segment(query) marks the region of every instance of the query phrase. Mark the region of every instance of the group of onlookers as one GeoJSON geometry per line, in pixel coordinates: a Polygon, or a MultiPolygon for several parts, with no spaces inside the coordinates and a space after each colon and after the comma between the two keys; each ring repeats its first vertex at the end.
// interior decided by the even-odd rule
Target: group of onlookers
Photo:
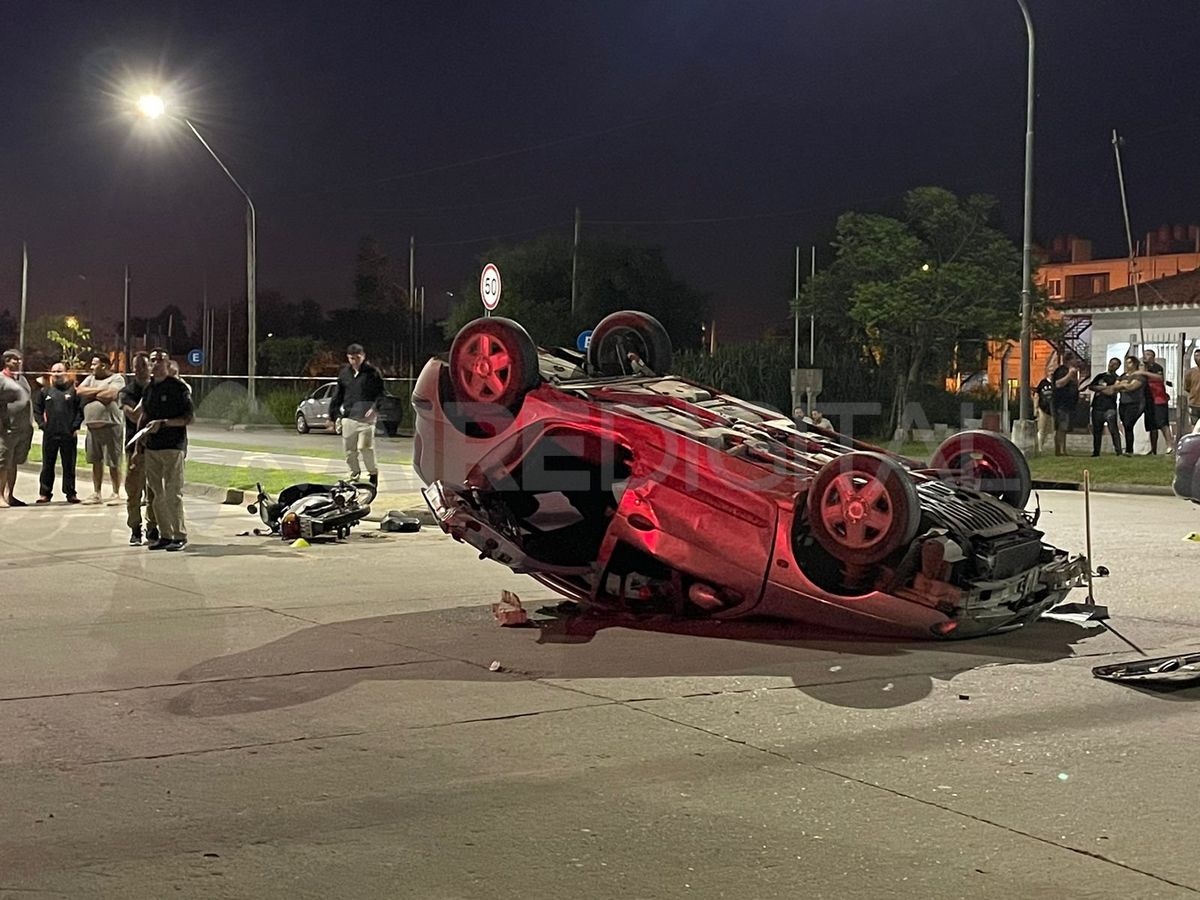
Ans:
{"type": "MultiPolygon", "coordinates": [[[[1167,454],[1174,453],[1176,438],[1170,420],[1170,399],[1167,388],[1172,386],[1153,350],[1146,349],[1140,358],[1133,354],[1109,360],[1106,371],[1098,374],[1085,385],[1081,383],[1080,360],[1069,352],[1064,353],[1060,364],[1036,388],[1038,400],[1038,451],[1043,450],[1047,437],[1053,433],[1055,455],[1066,455],[1068,433],[1082,394],[1091,393],[1090,414],[1094,457],[1099,456],[1105,433],[1109,434],[1115,454],[1134,455],[1135,426],[1141,419],[1150,441],[1150,454],[1157,454],[1161,436],[1167,454]]],[[[1200,421],[1200,352],[1200,348],[1193,354],[1194,366],[1186,372],[1184,384],[1190,418],[1193,423],[1200,421]]],[[[1179,423],[1181,433],[1187,424],[1179,423]]]]}
{"type": "Polygon", "coordinates": [[[61,467],[61,490],[68,504],[125,501],[131,546],[148,542],[149,549],[182,550],[188,542],[182,499],[188,426],[193,418],[192,396],[166,351],[159,348],[134,356],[132,376],[128,379],[113,370],[106,354],[93,355],[90,374],[78,384],[62,362],[52,365],[46,385],[32,386],[22,372],[22,356],[18,350],[4,351],[0,385],[0,507],[22,507],[28,505],[13,494],[18,470],[28,457],[35,427],[42,431],[42,458],[37,505],[52,502],[56,471],[61,467]],[[75,473],[79,432],[84,431],[85,461],[92,466],[92,493],[85,498],[78,497],[75,473]],[[102,496],[106,473],[111,484],[111,495],[102,496]],[[124,493],[122,497],[122,464],[124,460],[124,493]],[[146,528],[143,532],[143,503],[146,528]]]}

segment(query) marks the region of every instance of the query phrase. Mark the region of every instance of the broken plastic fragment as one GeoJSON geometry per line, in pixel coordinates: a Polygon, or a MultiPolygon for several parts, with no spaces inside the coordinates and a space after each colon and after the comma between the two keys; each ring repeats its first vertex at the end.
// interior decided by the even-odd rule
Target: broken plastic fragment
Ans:
{"type": "Polygon", "coordinates": [[[499,624],[506,627],[523,625],[528,624],[528,616],[519,599],[514,593],[506,590],[502,592],[500,601],[492,605],[493,614],[499,624]]]}
{"type": "Polygon", "coordinates": [[[497,672],[502,671],[502,666],[499,661],[492,661],[489,666],[489,670],[493,672],[497,672]]]}

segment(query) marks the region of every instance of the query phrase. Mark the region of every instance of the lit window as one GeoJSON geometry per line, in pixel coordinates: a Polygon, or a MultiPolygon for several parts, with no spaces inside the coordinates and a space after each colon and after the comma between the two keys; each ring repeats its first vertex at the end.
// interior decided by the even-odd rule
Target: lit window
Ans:
{"type": "Polygon", "coordinates": [[[1048,279],[1048,291],[1050,298],[1059,299],[1063,297],[1062,283],[1062,279],[1048,279]]]}

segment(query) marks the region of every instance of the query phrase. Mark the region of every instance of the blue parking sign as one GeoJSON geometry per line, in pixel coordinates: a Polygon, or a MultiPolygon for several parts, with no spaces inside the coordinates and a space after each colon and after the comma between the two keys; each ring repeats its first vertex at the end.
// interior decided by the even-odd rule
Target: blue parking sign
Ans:
{"type": "Polygon", "coordinates": [[[585,352],[588,348],[593,331],[590,329],[580,333],[577,339],[577,349],[581,352],[585,352]]]}
{"type": "Polygon", "coordinates": [[[188,363],[193,366],[202,366],[204,359],[204,352],[200,349],[191,349],[188,353],[186,358],[188,363]]]}

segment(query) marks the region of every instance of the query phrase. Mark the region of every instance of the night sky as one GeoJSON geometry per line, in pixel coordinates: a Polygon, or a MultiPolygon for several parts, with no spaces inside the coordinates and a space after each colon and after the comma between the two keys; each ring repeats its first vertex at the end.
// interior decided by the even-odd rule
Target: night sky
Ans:
{"type": "MultiPolygon", "coordinates": [[[[477,260],[492,236],[527,237],[554,228],[569,235],[575,205],[582,208],[584,234],[661,244],[675,273],[711,296],[721,338],[752,337],[785,318],[797,243],[828,242],[837,214],[849,209],[890,211],[908,188],[929,183],[998,196],[1005,229],[1019,241],[1023,183],[1026,35],[1016,0],[723,0],[344,3],[5,2],[0,44],[4,88],[0,95],[0,308],[17,310],[22,239],[30,246],[30,316],[71,311],[111,321],[120,315],[122,267],[132,266],[134,314],[153,314],[171,301],[189,310],[198,305],[205,276],[214,303],[244,295],[243,203],[192,135],[162,120],[151,130],[128,114],[129,99],[158,82],[191,118],[252,196],[259,211],[259,289],[318,299],[327,309],[349,303],[357,241],[374,234],[407,275],[408,236],[417,236],[417,279],[432,300],[478,276],[477,260]]],[[[1191,0],[1029,0],[1038,31],[1035,235],[1042,242],[1066,231],[1093,238],[1106,255],[1124,255],[1124,236],[1110,135],[1115,126],[1125,138],[1124,161],[1135,236],[1164,223],[1200,223],[1200,115],[1196,101],[1200,6],[1191,0]]]]}

